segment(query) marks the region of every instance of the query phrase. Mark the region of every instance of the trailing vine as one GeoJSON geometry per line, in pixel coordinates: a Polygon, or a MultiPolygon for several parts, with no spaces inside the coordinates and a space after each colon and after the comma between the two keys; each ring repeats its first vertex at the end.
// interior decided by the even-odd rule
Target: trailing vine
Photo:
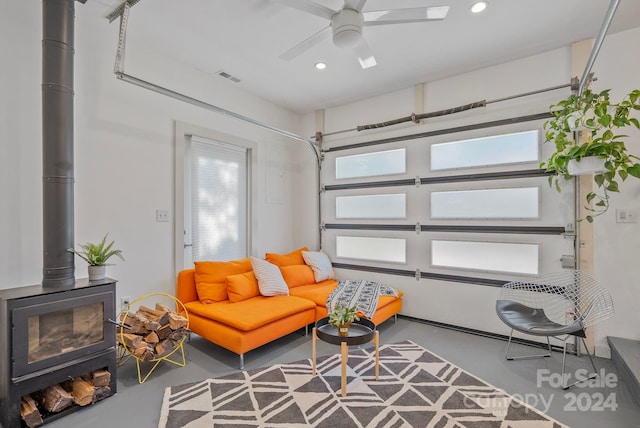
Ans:
{"type": "Polygon", "coordinates": [[[597,189],[587,194],[585,208],[593,214],[586,216],[587,222],[593,222],[594,218],[605,213],[609,208],[609,192],[619,192],[619,180],[625,181],[630,175],[640,179],[640,157],[629,153],[623,140],[627,135],[618,134],[618,129],[633,126],[640,130],[640,120],[630,116],[633,111],[640,110],[640,90],[636,89],[627,94],[619,104],[612,104],[609,95],[610,90],[604,90],[598,93],[586,90],[581,94],[573,94],[549,108],[554,117],[544,124],[545,134],[545,142],[554,142],[556,150],[547,161],[540,164],[540,168],[555,174],[549,177],[549,185],[560,191],[559,180],[564,179],[569,180],[573,178],[567,169],[570,161],[580,161],[587,156],[596,156],[604,160],[604,171],[594,174],[593,178],[597,189]],[[590,139],[582,144],[577,144],[577,132],[590,132],[590,139]]]}

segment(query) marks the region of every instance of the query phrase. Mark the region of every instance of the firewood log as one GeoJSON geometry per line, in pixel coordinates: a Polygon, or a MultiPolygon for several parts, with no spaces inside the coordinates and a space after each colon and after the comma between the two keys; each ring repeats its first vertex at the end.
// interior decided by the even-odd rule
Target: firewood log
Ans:
{"type": "Polygon", "coordinates": [[[130,327],[124,332],[134,334],[145,334],[149,329],[148,324],[152,321],[141,313],[130,313],[125,317],[124,323],[130,327]]]}
{"type": "Polygon", "coordinates": [[[104,387],[110,384],[111,377],[111,373],[107,370],[102,369],[100,370],[96,370],[90,373],[88,376],[89,379],[84,379],[89,381],[93,386],[98,387],[104,387]]]}
{"type": "Polygon", "coordinates": [[[174,313],[169,313],[169,324],[171,329],[174,330],[187,326],[188,322],[187,318],[186,318],[181,315],[174,313]]]}
{"type": "Polygon", "coordinates": [[[179,342],[183,340],[191,331],[190,330],[183,327],[179,329],[172,331],[170,335],[169,334],[169,338],[175,342],[179,342]]]}
{"type": "Polygon", "coordinates": [[[151,320],[158,322],[162,326],[168,324],[169,320],[169,312],[157,310],[144,306],[140,306],[138,311],[151,320]]]}
{"type": "Polygon", "coordinates": [[[149,331],[154,331],[154,332],[161,328],[161,324],[158,322],[149,320],[146,324],[145,326],[148,332],[149,331]]]}
{"type": "Polygon", "coordinates": [[[142,341],[133,351],[133,355],[144,362],[148,362],[153,360],[155,358],[154,349],[153,345],[147,343],[142,341]]]}
{"type": "Polygon", "coordinates": [[[153,331],[147,335],[143,337],[144,342],[155,345],[156,344],[161,340],[159,339],[158,335],[154,332],[153,331]]]}
{"type": "Polygon", "coordinates": [[[138,310],[138,313],[140,313],[149,318],[152,319],[158,320],[165,312],[160,310],[153,309],[143,305],[141,305],[138,310]]]}
{"type": "Polygon", "coordinates": [[[94,394],[93,401],[95,402],[101,400],[110,396],[111,394],[111,390],[109,386],[99,386],[94,389],[94,394]]]}
{"type": "Polygon", "coordinates": [[[125,342],[123,343],[127,348],[128,349],[136,349],[138,346],[142,341],[142,337],[138,335],[130,333],[125,334],[121,335],[122,339],[125,342]]]}
{"type": "Polygon", "coordinates": [[[175,343],[173,343],[170,339],[167,339],[160,341],[155,347],[156,354],[160,356],[171,350],[175,347],[175,343]]]}
{"type": "Polygon", "coordinates": [[[73,405],[74,400],[71,394],[64,389],[61,385],[57,384],[48,387],[41,391],[38,397],[38,400],[42,407],[49,412],[56,413],[61,411],[73,405]]]}
{"type": "Polygon", "coordinates": [[[22,419],[29,428],[37,427],[43,424],[43,420],[41,415],[37,408],[35,400],[29,395],[22,396],[21,404],[20,415],[22,419]]]}
{"type": "Polygon", "coordinates": [[[71,393],[73,397],[73,401],[80,406],[85,406],[94,402],[93,400],[94,394],[94,387],[90,383],[86,381],[81,378],[74,378],[71,382],[71,393]]]}
{"type": "Polygon", "coordinates": [[[160,340],[162,340],[168,338],[172,331],[169,325],[170,324],[167,324],[158,329],[156,333],[160,340]]]}

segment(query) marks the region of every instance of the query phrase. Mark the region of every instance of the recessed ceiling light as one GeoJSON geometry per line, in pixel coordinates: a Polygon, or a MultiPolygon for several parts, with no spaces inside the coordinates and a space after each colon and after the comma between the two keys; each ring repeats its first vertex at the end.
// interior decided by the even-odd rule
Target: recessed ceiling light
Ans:
{"type": "Polygon", "coordinates": [[[323,70],[326,69],[327,66],[326,63],[322,62],[318,62],[316,63],[315,64],[315,68],[319,70],[323,70]]]}
{"type": "Polygon", "coordinates": [[[476,1],[470,8],[471,12],[476,14],[481,12],[485,10],[488,5],[488,1],[476,1]]]}

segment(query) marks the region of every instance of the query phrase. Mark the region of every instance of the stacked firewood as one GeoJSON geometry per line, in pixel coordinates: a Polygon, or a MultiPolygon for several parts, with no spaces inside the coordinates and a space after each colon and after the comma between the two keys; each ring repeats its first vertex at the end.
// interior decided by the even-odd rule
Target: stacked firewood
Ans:
{"type": "Polygon", "coordinates": [[[129,312],[120,314],[120,321],[123,326],[118,334],[118,342],[124,346],[131,355],[144,362],[149,362],[174,349],[186,336],[190,332],[187,327],[188,319],[165,306],[158,303],[154,309],[141,305],[135,313],[129,312]]]}
{"type": "Polygon", "coordinates": [[[21,418],[29,428],[36,427],[43,424],[43,415],[60,412],[74,405],[83,406],[94,403],[111,395],[111,375],[109,371],[103,369],[94,371],[86,375],[63,382],[22,397],[21,406],[21,418]]]}

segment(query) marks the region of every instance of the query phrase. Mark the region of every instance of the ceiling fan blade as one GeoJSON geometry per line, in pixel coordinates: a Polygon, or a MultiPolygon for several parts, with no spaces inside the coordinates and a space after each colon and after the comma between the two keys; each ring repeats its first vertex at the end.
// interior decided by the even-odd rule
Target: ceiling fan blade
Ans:
{"type": "Polygon", "coordinates": [[[279,58],[283,59],[288,61],[296,57],[312,47],[327,39],[331,37],[330,25],[321,30],[293,47],[279,56],[279,58]]]}
{"type": "Polygon", "coordinates": [[[346,9],[350,9],[355,10],[361,12],[366,2],[366,0],[345,0],[344,3],[344,8],[346,9]]]}
{"type": "Polygon", "coordinates": [[[374,11],[369,11],[363,12],[364,20],[364,25],[370,26],[373,25],[383,25],[401,23],[422,22],[436,20],[443,20],[446,16],[449,10],[449,6],[438,6],[434,7],[426,7],[386,10],[374,11]]]}
{"type": "Polygon", "coordinates": [[[360,43],[354,48],[354,51],[358,57],[358,60],[362,68],[365,69],[375,66],[377,63],[373,55],[373,53],[370,47],[365,39],[362,39],[360,43]]]}
{"type": "Polygon", "coordinates": [[[336,14],[337,12],[325,6],[310,0],[274,0],[274,1],[299,10],[308,13],[331,20],[332,16],[336,14]]]}

